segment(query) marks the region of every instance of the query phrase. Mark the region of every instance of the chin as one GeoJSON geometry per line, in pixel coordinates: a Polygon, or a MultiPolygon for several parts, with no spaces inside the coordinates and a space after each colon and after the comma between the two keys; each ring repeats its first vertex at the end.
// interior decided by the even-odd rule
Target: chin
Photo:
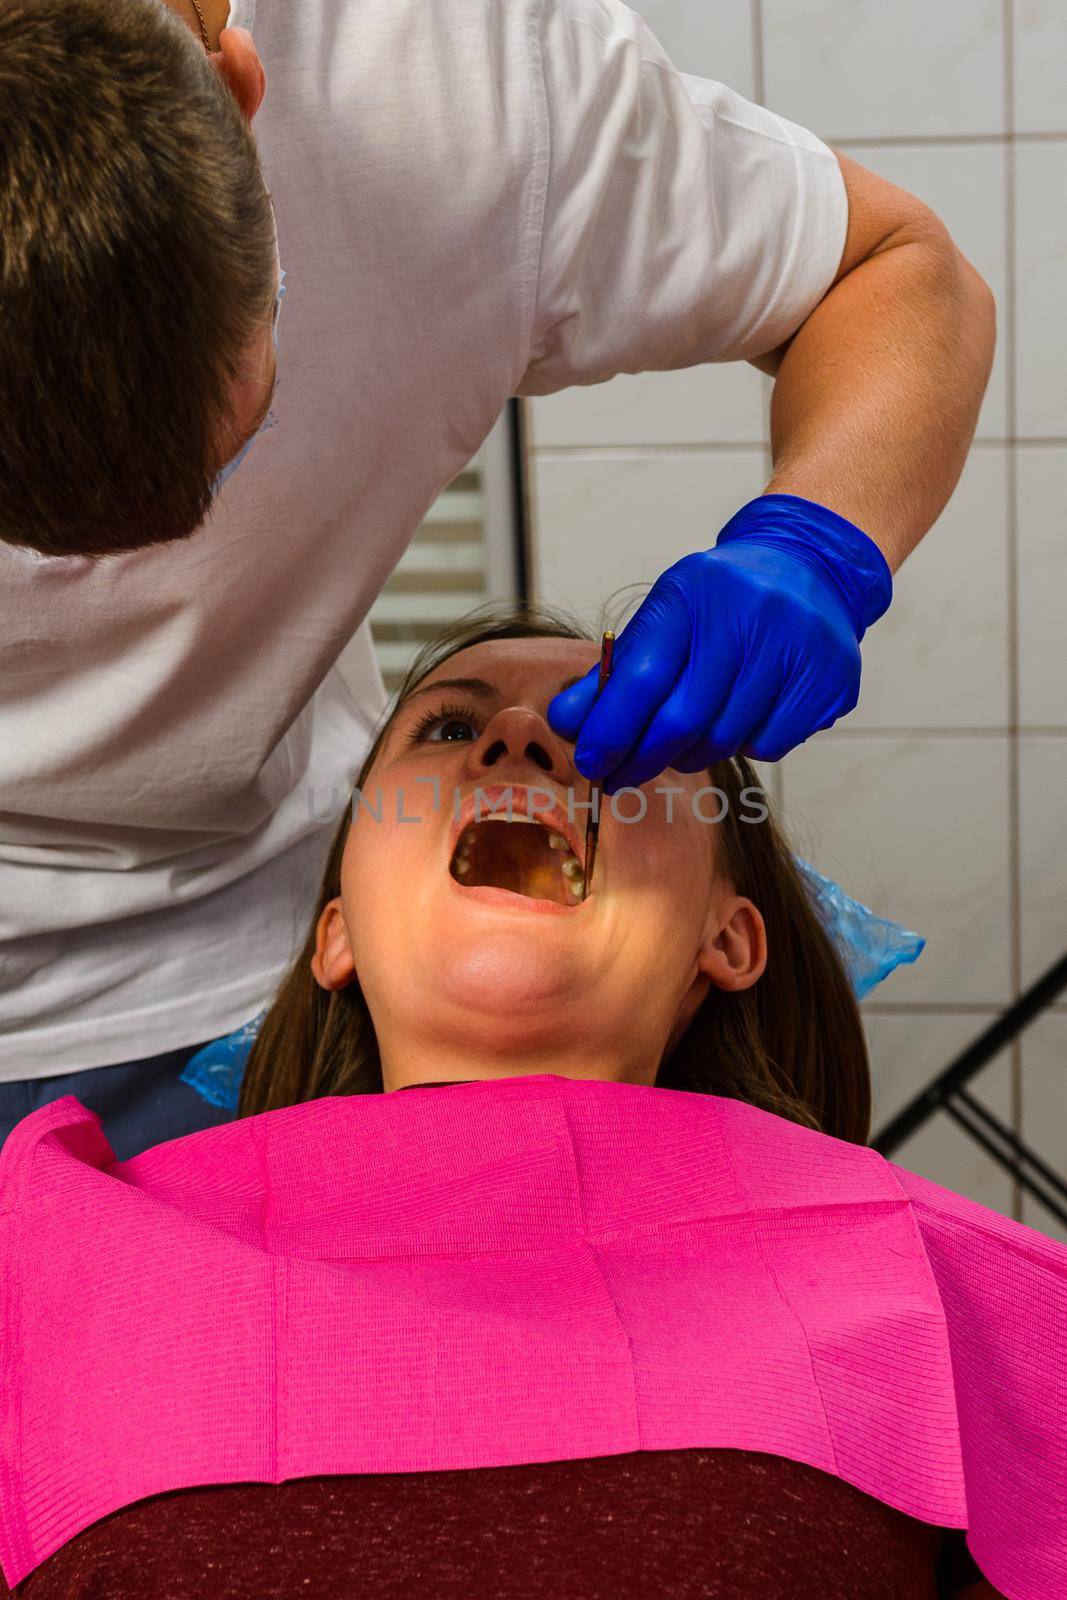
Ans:
{"type": "Polygon", "coordinates": [[[585,988],[584,970],[576,964],[573,950],[560,949],[553,940],[531,941],[528,929],[500,927],[465,934],[451,933],[446,951],[436,950],[432,959],[432,973],[423,966],[420,983],[423,995],[436,990],[451,1006],[496,1019],[498,1025],[526,1032],[525,1022],[542,1030],[550,1016],[577,1003],[585,988]]]}

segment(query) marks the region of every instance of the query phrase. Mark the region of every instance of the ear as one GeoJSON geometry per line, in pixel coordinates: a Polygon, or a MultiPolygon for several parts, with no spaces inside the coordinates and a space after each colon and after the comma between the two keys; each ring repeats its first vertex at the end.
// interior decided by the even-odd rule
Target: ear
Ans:
{"type": "Polygon", "coordinates": [[[741,991],[755,984],[766,969],[767,953],[766,929],[762,915],[752,901],[745,897],[730,895],[720,907],[703,946],[698,955],[698,966],[714,986],[727,991],[741,991]]]}
{"type": "Polygon", "coordinates": [[[263,100],[266,88],[266,75],[252,36],[248,30],[240,28],[224,28],[220,34],[218,51],[211,54],[209,58],[219,75],[230,90],[246,120],[251,123],[263,100]]]}
{"type": "Polygon", "coordinates": [[[322,989],[332,992],[342,989],[355,977],[355,968],[346,926],[343,917],[340,897],[330,901],[320,915],[316,929],[316,948],[311,963],[312,974],[322,989]]]}
{"type": "Polygon", "coordinates": [[[759,979],[766,967],[766,931],[762,916],[751,900],[732,895],[720,908],[716,921],[710,925],[705,943],[697,953],[698,970],[680,1006],[664,1051],[665,1058],[671,1053],[685,1032],[712,985],[727,991],[738,991],[749,988],[759,979]]]}

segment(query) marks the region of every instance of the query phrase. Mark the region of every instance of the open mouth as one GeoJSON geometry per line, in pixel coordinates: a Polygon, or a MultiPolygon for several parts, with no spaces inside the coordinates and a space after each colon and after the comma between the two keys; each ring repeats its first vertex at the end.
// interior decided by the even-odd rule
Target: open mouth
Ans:
{"type": "Polygon", "coordinates": [[[451,876],[463,887],[490,886],[525,896],[572,907],[581,902],[584,888],[583,867],[568,841],[534,819],[516,817],[510,821],[491,818],[470,824],[460,835],[449,868],[451,876]]]}

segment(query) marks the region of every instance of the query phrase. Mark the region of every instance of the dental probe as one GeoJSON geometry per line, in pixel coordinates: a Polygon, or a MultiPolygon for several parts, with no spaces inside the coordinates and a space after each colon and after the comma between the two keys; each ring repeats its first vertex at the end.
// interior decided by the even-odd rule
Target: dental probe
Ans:
{"type": "MultiPolygon", "coordinates": [[[[597,850],[599,827],[600,806],[602,798],[602,782],[593,781],[590,788],[590,810],[588,814],[585,838],[585,857],[582,902],[589,894],[597,850]]],[[[595,700],[599,697],[610,675],[612,669],[615,635],[614,630],[606,630],[602,636],[599,676],[595,700]]]]}

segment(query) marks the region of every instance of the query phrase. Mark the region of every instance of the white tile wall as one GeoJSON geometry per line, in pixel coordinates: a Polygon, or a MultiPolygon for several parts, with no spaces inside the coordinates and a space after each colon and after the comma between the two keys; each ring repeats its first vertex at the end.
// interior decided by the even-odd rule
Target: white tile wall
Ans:
{"type": "Polygon", "coordinates": [[[995,728],[1007,732],[1010,714],[1010,684],[1006,669],[1009,622],[1008,580],[1009,538],[1008,447],[992,446],[973,449],[955,494],[931,531],[894,576],[894,602],[882,620],[869,630],[863,641],[863,690],[859,706],[838,727],[852,731],[859,729],[995,728]]]}
{"type": "Polygon", "coordinates": [[[1062,0],[1014,0],[1014,123],[1018,131],[1039,133],[1067,133],[1067,7],[1062,0]]]}
{"type": "Polygon", "coordinates": [[[830,730],[791,753],[783,763],[786,819],[799,849],[855,898],[925,936],[928,945],[915,964],[898,968],[879,989],[880,998],[902,1004],[1002,1004],[1011,996],[1008,747],[1006,738],[839,738],[830,730]]]}
{"type": "Polygon", "coordinates": [[[592,617],[606,600],[625,585],[649,586],[673,562],[693,550],[711,547],[723,522],[766,484],[766,470],[761,450],[737,452],[631,454],[612,452],[535,455],[532,489],[538,533],[535,555],[535,588],[549,602],[569,604],[581,614],[592,617]]]}
{"type": "MultiPolygon", "coordinates": [[[[864,641],[864,693],[855,714],[772,769],[801,849],[868,904],[927,935],[928,947],[916,965],[898,970],[863,1006],[873,1065],[876,1130],[1067,946],[1067,220],[1067,3],[1053,0],[774,0],[637,0],[636,6],[681,71],[723,80],[809,127],[934,207],[995,291],[1001,340],[974,451],[947,512],[897,576],[895,605],[864,641]]],[[[648,583],[685,549],[708,547],[719,524],[760,486],[766,421],[760,379],[748,369],[708,368],[631,377],[526,403],[532,443],[538,583],[543,592],[595,602],[618,584],[648,583]]],[[[1010,1126],[1021,1104],[1018,1131],[1067,1177],[1067,999],[969,1085],[1010,1126]]],[[[1054,1235],[1058,1228],[944,1112],[893,1154],[904,1165],[1054,1235]]]]}
{"type": "MultiPolygon", "coordinates": [[[[1019,833],[1022,983],[1032,983],[1067,950],[1067,736],[1033,737],[1023,737],[1019,743],[1019,833]]],[[[1067,1124],[1065,1120],[1065,1147],[1067,1143],[1067,1124]]]]}
{"type": "MultiPolygon", "coordinates": [[[[992,1016],[948,1014],[864,1014],[874,1082],[875,1133],[987,1026],[992,1016]]],[[[1012,1212],[1013,1180],[1007,1171],[990,1160],[982,1148],[945,1112],[940,1112],[893,1151],[890,1160],[1006,1215],[1012,1212]]],[[[1006,1055],[992,1061],[968,1083],[968,1091],[1007,1125],[1012,1126],[1010,1058],[1006,1055]]]]}
{"type": "Polygon", "coordinates": [[[756,93],[754,54],[757,34],[747,0],[718,0],[715,4],[695,3],[691,0],[643,0],[639,5],[631,7],[641,15],[675,64],[684,72],[722,82],[751,99],[756,93]]]}
{"type": "MultiPolygon", "coordinates": [[[[881,1009],[885,990],[874,990],[872,999],[863,1005],[863,1016],[871,1063],[873,1086],[873,1129],[876,1134],[964,1048],[982,1032],[996,1013],[924,1013],[892,1012],[881,1009]]],[[[995,1078],[1002,1063],[994,1062],[972,1081],[972,1090],[984,1090],[988,1074],[995,1078]]]]}
{"type": "Polygon", "coordinates": [[[766,104],[830,140],[1001,133],[1005,128],[1002,3],[993,0],[841,0],[762,0],[766,104]]]}
{"type": "MultiPolygon", "coordinates": [[[[1039,1157],[1063,1178],[1067,1164],[1067,1138],[1064,1134],[1064,1104],[1067,1099],[1067,1013],[1047,1014],[1036,1021],[1022,1043],[1022,1111],[1020,1135],[1039,1157]]],[[[1067,1243],[1067,1229],[1034,1197],[1024,1195],[1021,1219],[1028,1225],[1067,1243]]]]}
{"type": "Polygon", "coordinates": [[[618,446],[761,443],[768,438],[768,396],[770,380],[746,363],[707,363],[675,371],[620,375],[610,382],[562,390],[530,405],[532,444],[536,447],[582,448],[604,444],[618,446]]]}
{"type": "Polygon", "coordinates": [[[1027,728],[1054,726],[1067,731],[1067,442],[1047,447],[1019,447],[1016,452],[1018,511],[1019,665],[1020,721],[1027,728]]]}
{"type": "Polygon", "coordinates": [[[1015,269],[1018,287],[1018,338],[1016,379],[1018,387],[1018,433],[1025,437],[1067,437],[1067,315],[1065,311],[1065,286],[1067,282],[1067,138],[1046,143],[1020,144],[1015,147],[1016,194],[1015,269]]]}

